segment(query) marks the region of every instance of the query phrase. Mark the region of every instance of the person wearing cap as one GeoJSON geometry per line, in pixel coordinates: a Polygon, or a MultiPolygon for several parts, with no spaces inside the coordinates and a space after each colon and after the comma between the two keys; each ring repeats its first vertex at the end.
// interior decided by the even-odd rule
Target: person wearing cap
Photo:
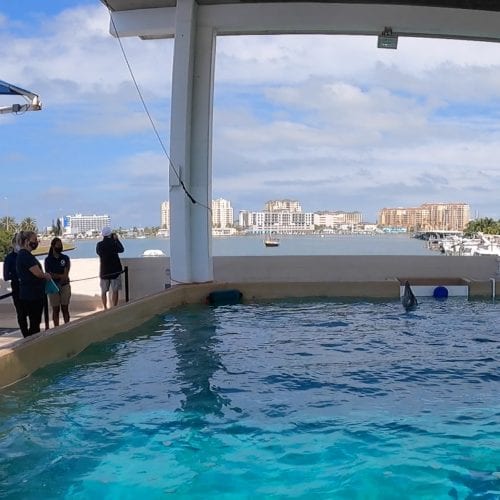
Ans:
{"type": "Polygon", "coordinates": [[[121,278],[122,270],[122,265],[118,254],[124,252],[124,248],[117,235],[113,233],[110,227],[103,227],[102,232],[103,239],[96,246],[96,252],[100,259],[100,270],[99,274],[100,278],[101,297],[104,309],[108,309],[107,302],[107,292],[111,291],[111,305],[117,306],[119,297],[119,291],[122,287],[121,278]]]}

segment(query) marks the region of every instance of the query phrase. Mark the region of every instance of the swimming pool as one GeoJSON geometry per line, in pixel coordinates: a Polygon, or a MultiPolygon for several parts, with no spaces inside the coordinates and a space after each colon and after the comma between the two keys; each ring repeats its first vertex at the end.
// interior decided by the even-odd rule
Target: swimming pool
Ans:
{"type": "Polygon", "coordinates": [[[417,311],[405,313],[400,303],[369,301],[290,300],[218,307],[191,306],[170,311],[137,329],[91,347],[72,360],[37,371],[33,376],[0,393],[0,498],[271,498],[500,498],[500,305],[454,298],[443,302],[423,298],[417,311]]]}

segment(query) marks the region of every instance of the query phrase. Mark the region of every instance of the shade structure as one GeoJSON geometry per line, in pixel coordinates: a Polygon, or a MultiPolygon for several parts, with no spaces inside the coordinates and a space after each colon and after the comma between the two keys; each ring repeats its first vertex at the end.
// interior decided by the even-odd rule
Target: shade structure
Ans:
{"type": "Polygon", "coordinates": [[[0,95],[16,95],[27,96],[32,98],[37,95],[29,91],[8,83],[4,81],[0,80],[0,95]]]}
{"type": "Polygon", "coordinates": [[[199,283],[213,280],[210,206],[212,198],[212,126],[214,69],[216,38],[220,36],[302,34],[377,36],[390,32],[395,41],[402,37],[455,39],[500,42],[500,0],[300,0],[101,0],[112,12],[111,34],[122,37],[137,36],[144,40],[174,38],[169,170],[169,193],[171,224],[170,237],[171,274],[173,283],[199,283]]]}

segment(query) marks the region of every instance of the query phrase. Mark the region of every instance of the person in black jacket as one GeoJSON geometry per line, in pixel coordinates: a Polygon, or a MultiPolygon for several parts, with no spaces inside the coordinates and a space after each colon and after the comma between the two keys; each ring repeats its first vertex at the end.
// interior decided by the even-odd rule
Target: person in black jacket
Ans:
{"type": "Polygon", "coordinates": [[[17,254],[20,248],[17,239],[17,233],[12,240],[12,249],[10,253],[5,256],[3,267],[3,277],[4,281],[11,281],[11,290],[13,302],[16,310],[17,321],[24,336],[28,331],[27,319],[23,310],[19,295],[19,282],[16,268],[17,254]]]}
{"type": "Polygon", "coordinates": [[[107,292],[111,290],[111,305],[117,306],[119,297],[119,291],[122,287],[121,277],[122,271],[122,266],[118,254],[124,252],[124,248],[117,236],[109,227],[103,227],[102,232],[103,240],[97,243],[96,252],[100,259],[100,277],[101,297],[104,309],[107,309],[107,292]]]}
{"type": "Polygon", "coordinates": [[[43,272],[42,267],[36,257],[31,254],[38,246],[38,241],[37,234],[32,231],[21,231],[18,237],[19,249],[16,260],[16,269],[20,287],[19,290],[19,295],[24,316],[29,318],[29,326],[26,331],[21,330],[24,337],[30,336],[40,332],[40,326],[45,299],[45,282],[51,279],[50,274],[43,272]]]}

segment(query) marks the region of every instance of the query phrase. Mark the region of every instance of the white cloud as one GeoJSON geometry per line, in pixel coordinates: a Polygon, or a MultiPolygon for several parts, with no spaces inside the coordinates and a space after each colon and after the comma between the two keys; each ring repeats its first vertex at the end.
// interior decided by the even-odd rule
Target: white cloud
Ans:
{"type": "Polygon", "coordinates": [[[256,194],[273,189],[282,196],[291,196],[283,190],[294,188],[317,201],[325,199],[328,193],[364,193],[359,202],[374,212],[375,208],[366,194],[370,189],[379,191],[386,200],[396,199],[400,190],[402,200],[412,193],[423,202],[441,188],[444,197],[459,196],[472,204],[488,198],[495,211],[494,190],[499,188],[500,168],[498,164],[500,137],[498,117],[500,113],[500,48],[497,44],[411,39],[401,40],[398,51],[377,51],[374,39],[337,37],[264,37],[254,41],[250,36],[232,40],[224,39],[217,74],[219,85],[218,101],[222,107],[215,115],[215,166],[221,176],[221,183],[241,194],[255,188],[256,194]],[[306,188],[310,183],[315,186],[315,195],[306,188]],[[245,174],[240,174],[237,164],[244,165],[245,174]],[[242,175],[241,186],[237,186],[236,175],[242,175]],[[259,57],[265,48],[269,51],[267,57],[259,57]],[[247,173],[250,166],[257,175],[247,173]],[[239,110],[231,117],[231,108],[239,110]]]}
{"type": "Polygon", "coordinates": [[[398,51],[376,49],[376,37],[308,35],[255,36],[220,37],[217,42],[218,64],[217,78],[221,83],[258,84],[268,83],[287,84],[300,82],[317,75],[356,78],[369,74],[377,67],[389,70],[386,76],[390,79],[390,70],[395,69],[417,78],[422,74],[447,66],[465,69],[474,68],[488,68],[497,64],[500,48],[493,43],[427,39],[400,38],[398,51]]]}
{"type": "MultiPolygon", "coordinates": [[[[44,100],[53,104],[73,102],[88,98],[89,95],[104,95],[107,100],[112,96],[116,99],[123,98],[123,86],[128,85],[128,97],[135,93],[131,78],[118,43],[108,32],[109,16],[103,5],[97,5],[67,9],[53,19],[47,19],[40,30],[28,37],[13,36],[7,32],[0,36],[0,57],[2,61],[2,68],[6,73],[3,78],[13,82],[23,82],[24,86],[31,87],[42,95],[44,100]]],[[[168,40],[146,42],[137,38],[121,40],[139,84],[147,94],[164,98],[170,95],[171,65],[173,42],[168,40]],[[158,71],[163,66],[165,71],[158,71]]]]}
{"type": "MultiPolygon", "coordinates": [[[[497,44],[424,39],[400,39],[398,51],[377,50],[375,37],[319,36],[288,36],[222,37],[217,40],[216,84],[216,107],[214,115],[214,194],[232,199],[234,204],[252,203],[258,209],[268,198],[295,197],[310,209],[361,209],[372,214],[382,207],[397,203],[431,201],[428,197],[460,197],[460,201],[491,207],[490,216],[499,216],[495,192],[500,186],[500,125],[500,48],[497,44]]],[[[109,14],[99,2],[95,5],[68,9],[51,18],[38,17],[39,24],[33,29],[0,15],[0,58],[2,62],[2,78],[40,93],[44,105],[43,116],[45,127],[60,140],[68,140],[69,133],[86,143],[74,145],[74,156],[87,156],[88,141],[106,138],[88,158],[98,166],[101,181],[89,192],[72,186],[74,197],[83,206],[90,197],[100,195],[104,206],[136,216],[168,196],[168,161],[163,155],[142,109],[117,41],[108,34],[109,14]],[[128,137],[131,150],[120,151],[119,137],[128,137]]],[[[134,38],[121,40],[168,151],[169,118],[173,41],[144,41],[134,38]]],[[[66,158],[56,158],[69,169],[74,168],[66,158]]],[[[14,117],[2,117],[2,125],[11,124],[14,117]]],[[[89,184],[92,173],[81,173],[89,184]]]]}

